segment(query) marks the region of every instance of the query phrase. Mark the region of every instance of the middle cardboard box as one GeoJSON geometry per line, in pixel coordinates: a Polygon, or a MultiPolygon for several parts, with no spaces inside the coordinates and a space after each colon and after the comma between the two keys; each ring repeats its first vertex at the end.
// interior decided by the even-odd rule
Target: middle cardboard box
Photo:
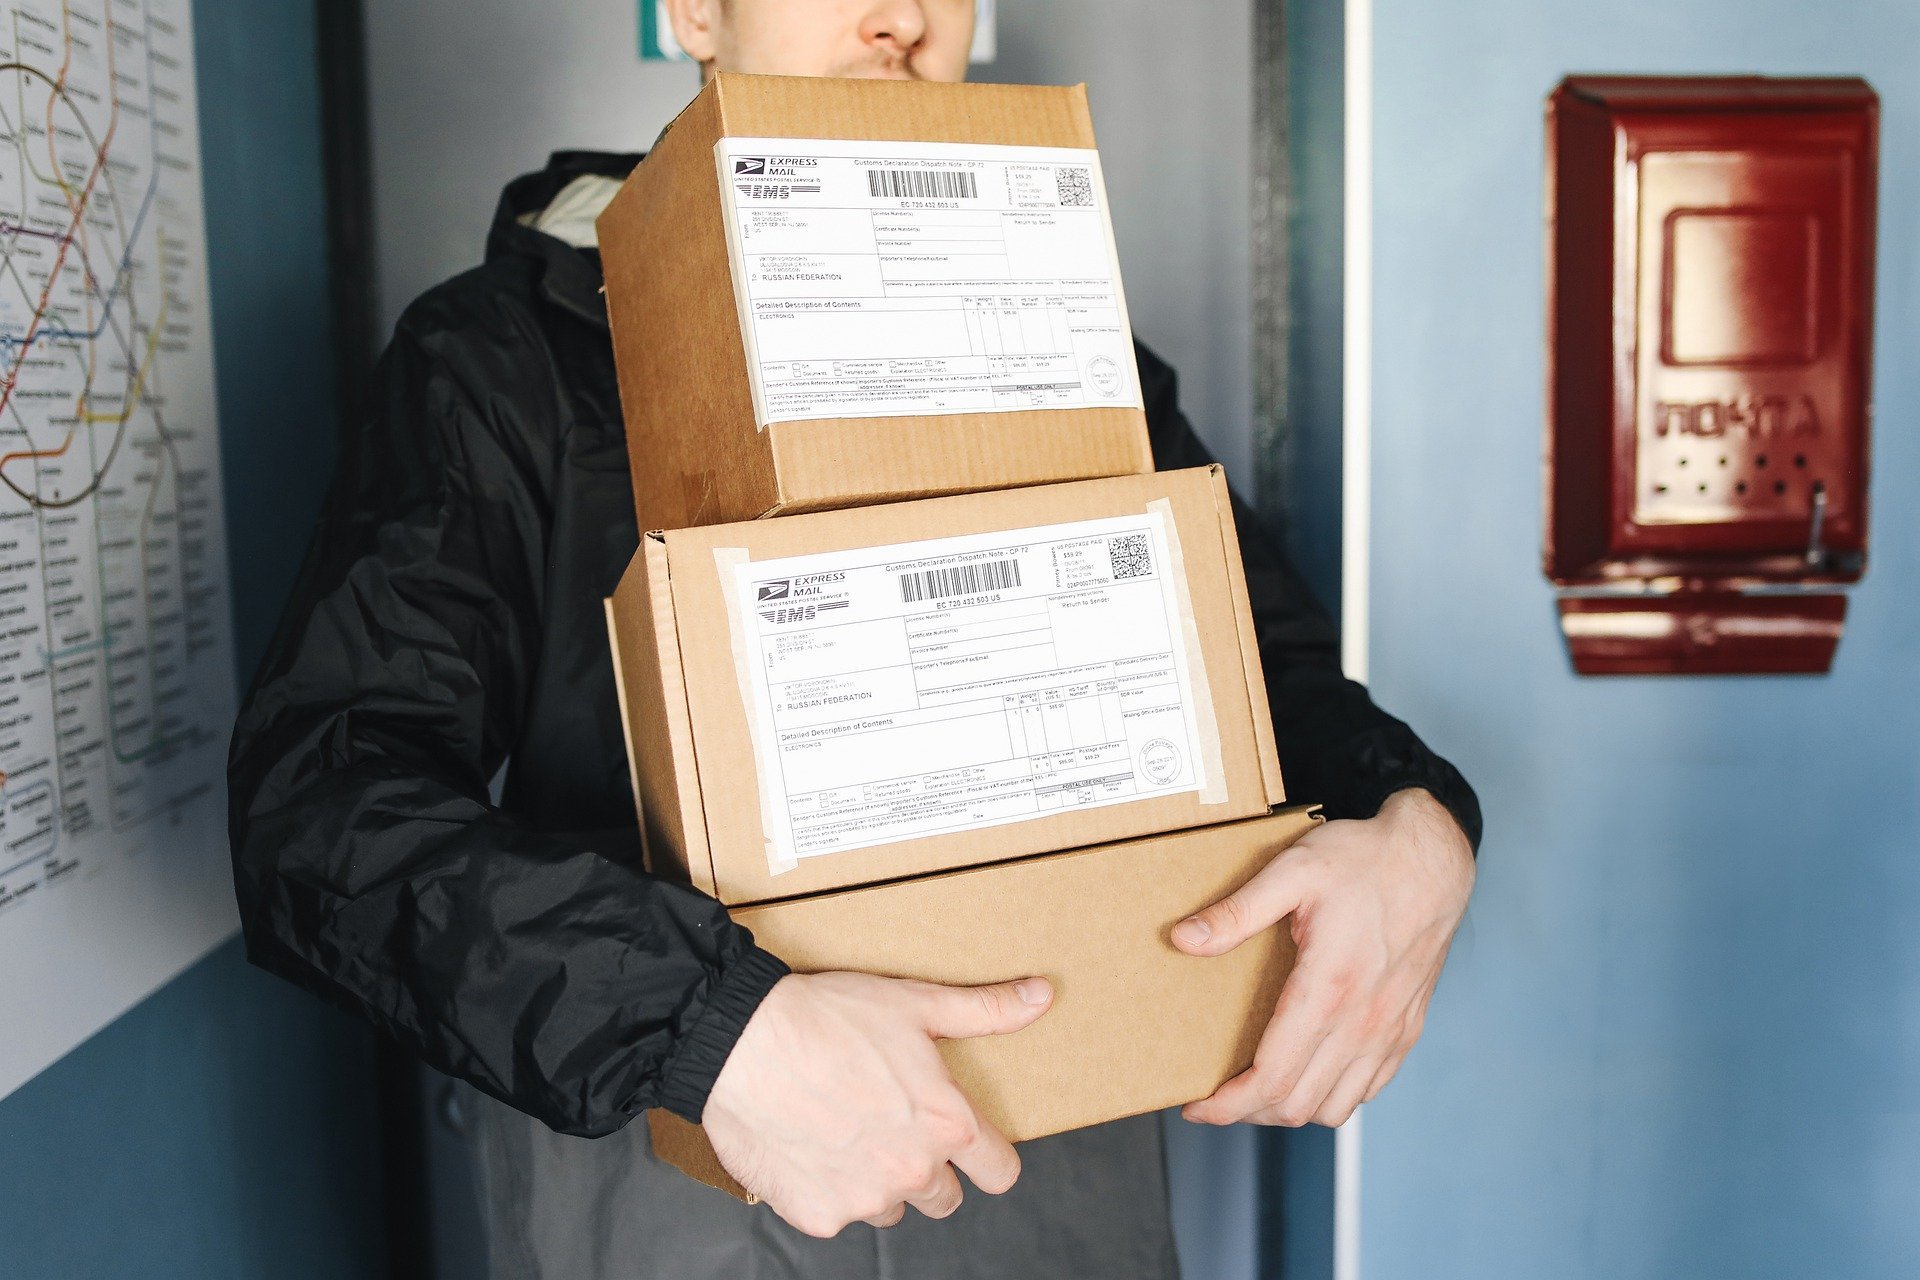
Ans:
{"type": "Polygon", "coordinates": [[[736,905],[778,900],[1261,815],[1285,799],[1237,537],[1224,476],[1216,466],[930,499],[648,534],[608,605],[620,695],[651,868],[736,905]]]}

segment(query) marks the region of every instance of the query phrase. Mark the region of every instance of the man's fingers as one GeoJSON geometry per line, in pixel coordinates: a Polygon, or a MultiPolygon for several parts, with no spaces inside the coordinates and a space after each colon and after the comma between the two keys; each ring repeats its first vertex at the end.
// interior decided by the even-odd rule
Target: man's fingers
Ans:
{"type": "Polygon", "coordinates": [[[1313,1118],[1313,1122],[1329,1128],[1338,1128],[1350,1118],[1367,1096],[1367,1090],[1382,1064],[1383,1055],[1373,1054],[1352,1062],[1331,1090],[1313,1118]]]}
{"type": "Polygon", "coordinates": [[[951,1216],[960,1206],[963,1196],[962,1188],[952,1166],[943,1164],[927,1185],[908,1197],[907,1203],[930,1219],[941,1219],[951,1216]]]}
{"type": "Polygon", "coordinates": [[[1295,1095],[1280,1109],[1289,1116],[1309,1111],[1313,1122],[1332,1128],[1343,1124],[1360,1104],[1371,1099],[1375,1092],[1374,1083],[1389,1059],[1401,1056],[1417,1037],[1432,986],[1428,984],[1399,1018],[1353,1040],[1330,1036],[1303,1074],[1295,1095]]]}
{"type": "Polygon", "coordinates": [[[1206,1099],[1186,1104],[1181,1111],[1182,1118],[1192,1123],[1222,1126],[1237,1123],[1251,1115],[1263,1105],[1261,1097],[1261,1077],[1259,1068],[1255,1065],[1223,1084],[1206,1099]]]}
{"type": "Polygon", "coordinates": [[[1368,1095],[1367,1091],[1385,1058],[1415,1035],[1425,996],[1418,996],[1398,1017],[1369,1020],[1360,1008],[1343,1017],[1341,1031],[1328,1037],[1316,1051],[1290,1096],[1279,1105],[1280,1123],[1298,1125],[1313,1122],[1337,1128],[1368,1095]]]}
{"type": "Polygon", "coordinates": [[[1293,1056],[1290,1052],[1287,1063],[1273,1069],[1256,1060],[1255,1065],[1222,1085],[1207,1099],[1186,1105],[1182,1113],[1184,1118],[1192,1122],[1221,1126],[1243,1122],[1263,1111],[1278,1107],[1291,1097],[1295,1086],[1294,1068],[1289,1064],[1293,1056]]]}
{"type": "Polygon", "coordinates": [[[1043,978],[1029,978],[977,987],[949,987],[923,983],[912,984],[924,999],[923,1025],[930,1035],[940,1038],[952,1039],[1011,1033],[1026,1027],[1047,1010],[1052,998],[1052,986],[1043,978]]]}
{"type": "Polygon", "coordinates": [[[1422,1034],[1427,1013],[1439,976],[1437,971],[1428,981],[1409,1009],[1401,1036],[1396,1046],[1376,1072],[1361,1100],[1369,1103],[1394,1078],[1407,1056],[1422,1034]]]}
{"type": "Polygon", "coordinates": [[[1220,1087],[1208,1100],[1187,1105],[1182,1114],[1192,1122],[1220,1125],[1235,1123],[1287,1099],[1309,1063],[1334,1028],[1338,1011],[1350,988],[1323,962],[1317,962],[1312,951],[1304,951],[1296,968],[1288,978],[1277,1001],[1275,1014],[1262,1034],[1252,1067],[1220,1087]]]}
{"type": "Polygon", "coordinates": [[[1357,1108],[1358,1099],[1344,1103],[1344,1095],[1365,1085],[1378,1065],[1378,1058],[1370,1058],[1362,1062],[1355,1062],[1316,1108],[1311,1100],[1311,1092],[1303,1078],[1302,1092],[1297,1092],[1281,1102],[1264,1107],[1245,1117],[1243,1123],[1265,1126],[1299,1128],[1311,1123],[1335,1129],[1345,1122],[1357,1108]],[[1357,1085],[1350,1082],[1355,1079],[1361,1082],[1357,1085]]]}
{"type": "Polygon", "coordinates": [[[953,1157],[952,1163],[980,1190],[989,1194],[1000,1195],[1011,1189],[1020,1174],[1021,1160],[1010,1142],[990,1125],[980,1120],[974,1138],[953,1157]]]}
{"type": "Polygon", "coordinates": [[[1172,941],[1183,951],[1198,956],[1215,956],[1226,953],[1250,937],[1273,926],[1299,906],[1305,891],[1304,873],[1297,869],[1303,864],[1281,857],[1267,864],[1243,886],[1211,906],[1176,924],[1171,931],[1172,941]]]}
{"type": "Polygon", "coordinates": [[[1325,1038],[1298,1076],[1292,1087],[1273,1107],[1277,1123],[1289,1127],[1300,1127],[1314,1121],[1333,1090],[1364,1047],[1348,1029],[1325,1038]]]}
{"type": "Polygon", "coordinates": [[[864,1219],[867,1224],[878,1229],[886,1229],[897,1225],[904,1217],[907,1206],[903,1203],[896,1205],[886,1214],[875,1217],[864,1219]]]}

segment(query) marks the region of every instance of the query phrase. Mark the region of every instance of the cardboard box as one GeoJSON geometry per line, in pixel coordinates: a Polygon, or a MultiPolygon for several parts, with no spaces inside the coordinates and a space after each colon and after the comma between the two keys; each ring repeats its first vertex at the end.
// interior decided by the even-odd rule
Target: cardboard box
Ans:
{"type": "Polygon", "coordinates": [[[617,677],[651,867],[739,906],[1261,815],[1285,798],[1228,492],[1217,466],[648,534],[608,606],[617,677]]]}
{"type": "MultiPolygon", "coordinates": [[[[1167,935],[1173,924],[1236,888],[1318,821],[1307,810],[1294,808],[1268,817],[914,880],[733,911],[763,945],[801,972],[851,970],[968,986],[1041,974],[1054,982],[1056,1003],[1035,1025],[1008,1036],[941,1042],[946,1065],[985,1119],[1016,1142],[1200,1099],[1248,1066],[1294,957],[1289,931],[1270,929],[1224,957],[1194,958],[1175,950],[1167,935]]],[[[660,1110],[648,1117],[656,1154],[701,1181],[749,1199],[719,1164],[701,1129],[660,1110]]]]}
{"type": "Polygon", "coordinates": [[[640,528],[679,528],[786,513],[1152,470],[1152,460],[1085,89],[718,75],[674,122],[599,219],[598,228],[640,528]]]}

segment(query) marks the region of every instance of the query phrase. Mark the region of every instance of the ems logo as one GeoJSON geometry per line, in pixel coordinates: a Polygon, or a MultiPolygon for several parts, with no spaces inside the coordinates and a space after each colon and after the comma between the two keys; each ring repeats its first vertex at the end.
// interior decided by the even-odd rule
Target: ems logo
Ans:
{"type": "Polygon", "coordinates": [[[757,602],[763,602],[788,598],[790,594],[790,580],[780,580],[761,584],[758,588],[757,602]]]}
{"type": "Polygon", "coordinates": [[[762,158],[735,158],[735,175],[764,175],[766,168],[766,160],[762,158]]]}

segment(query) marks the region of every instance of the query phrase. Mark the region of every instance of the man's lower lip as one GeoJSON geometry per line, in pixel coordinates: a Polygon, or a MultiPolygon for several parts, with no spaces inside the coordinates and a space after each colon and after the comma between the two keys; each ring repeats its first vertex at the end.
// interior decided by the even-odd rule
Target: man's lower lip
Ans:
{"type": "Polygon", "coordinates": [[[841,72],[843,78],[861,78],[903,80],[918,79],[917,75],[907,66],[898,67],[875,68],[870,66],[841,72]]]}

